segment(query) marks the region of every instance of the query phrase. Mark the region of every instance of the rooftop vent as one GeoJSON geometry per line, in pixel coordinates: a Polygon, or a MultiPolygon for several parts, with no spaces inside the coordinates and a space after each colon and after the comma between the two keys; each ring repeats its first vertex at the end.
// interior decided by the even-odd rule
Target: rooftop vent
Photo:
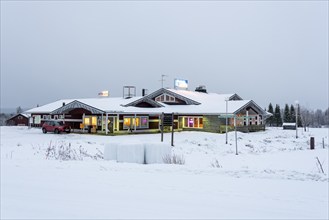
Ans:
{"type": "Polygon", "coordinates": [[[124,86],[123,89],[123,97],[124,99],[128,99],[136,96],[136,87],[134,86],[124,86]]]}
{"type": "Polygon", "coordinates": [[[144,96],[148,95],[148,90],[146,89],[142,89],[142,96],[144,96]]]}
{"type": "Polygon", "coordinates": [[[203,85],[199,85],[201,86],[196,87],[195,91],[198,92],[207,93],[206,86],[203,85]]]}

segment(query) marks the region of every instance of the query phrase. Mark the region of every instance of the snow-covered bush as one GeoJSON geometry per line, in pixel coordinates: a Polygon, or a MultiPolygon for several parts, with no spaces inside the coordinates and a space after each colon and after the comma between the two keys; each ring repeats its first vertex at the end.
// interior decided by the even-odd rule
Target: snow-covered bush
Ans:
{"type": "Polygon", "coordinates": [[[172,155],[167,155],[163,157],[163,162],[167,164],[176,164],[183,165],[185,164],[185,160],[184,155],[178,155],[174,154],[171,156],[172,155]]]}
{"type": "Polygon", "coordinates": [[[217,168],[221,168],[223,167],[219,164],[218,159],[214,159],[216,160],[212,163],[211,164],[212,167],[217,168]]]}
{"type": "Polygon", "coordinates": [[[54,143],[54,145],[51,141],[49,145],[46,149],[46,159],[52,159],[65,161],[72,160],[82,160],[85,158],[91,158],[96,160],[99,159],[103,159],[103,154],[100,150],[96,149],[98,152],[94,155],[89,154],[81,145],[78,149],[74,149],[69,142],[69,144],[68,144],[64,142],[59,143],[54,143]]]}

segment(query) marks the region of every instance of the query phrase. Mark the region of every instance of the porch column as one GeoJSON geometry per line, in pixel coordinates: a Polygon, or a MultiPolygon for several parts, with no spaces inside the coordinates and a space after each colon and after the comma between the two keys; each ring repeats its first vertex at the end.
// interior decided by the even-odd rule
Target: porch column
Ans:
{"type": "Polygon", "coordinates": [[[249,126],[249,116],[248,118],[249,114],[249,111],[247,109],[246,114],[246,125],[249,126]]]}
{"type": "Polygon", "coordinates": [[[120,127],[119,124],[119,114],[117,114],[116,123],[117,128],[116,126],[116,128],[118,132],[120,127]]]}
{"type": "Polygon", "coordinates": [[[136,114],[134,114],[135,119],[134,122],[134,131],[136,131],[136,114]]]}
{"type": "Polygon", "coordinates": [[[101,123],[101,130],[103,133],[104,129],[104,119],[103,114],[102,112],[101,123]]]}
{"type": "Polygon", "coordinates": [[[105,125],[106,127],[105,126],[106,136],[108,133],[108,113],[106,113],[106,120],[105,125]]]}

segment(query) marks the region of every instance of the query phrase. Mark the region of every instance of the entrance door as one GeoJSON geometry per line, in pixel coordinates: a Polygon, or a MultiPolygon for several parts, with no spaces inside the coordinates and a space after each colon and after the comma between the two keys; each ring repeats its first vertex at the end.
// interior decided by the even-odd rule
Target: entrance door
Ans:
{"type": "Polygon", "coordinates": [[[110,133],[114,133],[112,132],[117,131],[117,117],[115,116],[108,116],[108,123],[107,121],[108,131],[110,133]]]}

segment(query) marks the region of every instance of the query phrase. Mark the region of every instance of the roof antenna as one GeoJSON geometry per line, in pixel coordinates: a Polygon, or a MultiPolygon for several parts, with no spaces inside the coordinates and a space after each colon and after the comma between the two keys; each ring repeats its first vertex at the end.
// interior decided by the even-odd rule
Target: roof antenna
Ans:
{"type": "Polygon", "coordinates": [[[161,76],[161,80],[158,80],[162,82],[161,83],[162,87],[160,88],[163,88],[163,82],[165,81],[164,77],[168,77],[168,75],[166,75],[162,74],[161,76]]]}

